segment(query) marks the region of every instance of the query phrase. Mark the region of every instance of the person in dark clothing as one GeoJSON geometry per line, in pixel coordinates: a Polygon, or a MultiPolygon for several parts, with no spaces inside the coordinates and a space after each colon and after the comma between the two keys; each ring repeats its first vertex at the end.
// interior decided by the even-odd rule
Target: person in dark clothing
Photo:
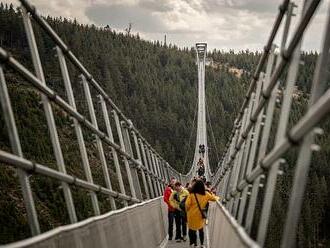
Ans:
{"type": "MultiPolygon", "coordinates": [[[[193,244],[197,244],[197,231],[196,231],[190,229],[188,230],[188,234],[190,241],[192,247],[193,244]]],[[[198,230],[200,243],[203,244],[204,242],[204,233],[203,228],[198,230]]],[[[194,245],[194,247],[197,247],[197,245],[194,245]]],[[[206,246],[202,246],[200,247],[204,247],[206,246]]]]}
{"type": "Polygon", "coordinates": [[[199,233],[201,247],[205,247],[204,244],[204,235],[203,228],[205,224],[206,215],[205,214],[205,210],[206,204],[210,201],[215,201],[219,198],[205,191],[205,187],[203,181],[199,179],[194,184],[189,195],[186,200],[185,206],[187,214],[187,220],[189,229],[188,232],[191,247],[192,245],[197,246],[197,230],[199,233]]]}
{"type": "Polygon", "coordinates": [[[211,191],[212,185],[211,187],[211,183],[212,182],[209,181],[205,182],[205,190],[210,193],[213,193],[211,191]]]}
{"type": "Polygon", "coordinates": [[[198,170],[198,176],[200,177],[204,176],[205,170],[204,166],[205,165],[201,164],[198,170]]]}
{"type": "Polygon", "coordinates": [[[176,229],[176,234],[175,238],[176,242],[181,242],[181,240],[186,241],[187,230],[186,225],[186,218],[185,209],[182,209],[181,203],[189,194],[189,192],[184,188],[182,186],[180,182],[176,182],[174,186],[174,190],[171,195],[169,201],[171,205],[175,210],[174,219],[175,217],[176,229]]]}
{"type": "Polygon", "coordinates": [[[205,152],[205,145],[201,145],[201,152],[204,156],[205,152]]]}

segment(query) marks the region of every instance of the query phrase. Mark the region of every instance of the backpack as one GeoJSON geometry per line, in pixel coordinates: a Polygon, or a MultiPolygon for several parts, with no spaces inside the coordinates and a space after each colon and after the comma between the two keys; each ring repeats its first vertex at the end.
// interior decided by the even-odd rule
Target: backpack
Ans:
{"type": "Polygon", "coordinates": [[[205,171],[204,167],[200,167],[198,170],[198,175],[200,176],[204,175],[205,171]]]}
{"type": "Polygon", "coordinates": [[[175,201],[179,202],[180,204],[179,194],[176,192],[175,192],[173,197],[175,201]]]}
{"type": "Polygon", "coordinates": [[[180,203],[179,204],[180,209],[184,212],[186,212],[185,207],[185,205],[187,197],[188,196],[184,197],[180,203]]]}
{"type": "Polygon", "coordinates": [[[182,201],[180,201],[179,196],[178,192],[177,194],[176,192],[173,197],[175,201],[176,200],[179,204],[179,208],[180,206],[181,211],[185,212],[186,211],[185,208],[185,204],[187,197],[187,196],[182,199],[182,201]]]}

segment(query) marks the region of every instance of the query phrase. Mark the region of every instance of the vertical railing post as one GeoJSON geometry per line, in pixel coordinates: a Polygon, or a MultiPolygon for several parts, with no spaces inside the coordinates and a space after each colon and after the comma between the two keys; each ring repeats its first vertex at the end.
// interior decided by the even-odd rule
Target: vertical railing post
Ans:
{"type": "Polygon", "coordinates": [[[138,157],[138,161],[142,164],[142,166],[140,166],[140,171],[142,178],[143,185],[145,190],[146,198],[149,199],[150,199],[150,195],[147,183],[146,178],[145,172],[143,166],[146,170],[146,165],[143,165],[142,159],[137,136],[134,130],[130,131],[132,132],[135,148],[138,157]]]}
{"type": "MultiPolygon", "coordinates": [[[[16,125],[8,91],[2,64],[0,64],[0,101],[7,129],[12,152],[16,155],[23,158],[23,154],[19,137],[16,125]]],[[[20,184],[22,191],[24,203],[27,213],[28,221],[32,236],[40,234],[40,228],[37,214],[34,201],[31,187],[27,172],[21,169],[17,169],[20,184]]]]}
{"type": "MultiPolygon", "coordinates": [[[[54,117],[51,104],[47,96],[42,93],[41,97],[48,126],[55,157],[58,168],[60,172],[66,173],[66,170],[62,152],[58,135],[54,117]]],[[[33,63],[37,78],[42,82],[42,84],[46,85],[45,79],[38,50],[32,26],[29,13],[22,6],[22,13],[24,25],[29,46],[33,63]]],[[[72,195],[70,188],[68,184],[64,182],[61,183],[63,189],[66,206],[69,214],[70,222],[73,223],[77,222],[77,218],[73,200],[72,195]]]]}
{"type": "Polygon", "coordinates": [[[234,141],[233,143],[234,138],[234,136],[230,143],[229,150],[227,160],[227,168],[228,172],[226,174],[226,180],[225,191],[224,196],[226,197],[226,201],[229,201],[226,206],[228,210],[229,209],[231,208],[232,200],[229,193],[230,191],[231,185],[230,185],[233,172],[229,162],[232,158],[232,154],[234,149],[234,141]]]}
{"type": "Polygon", "coordinates": [[[226,168],[226,159],[227,151],[223,156],[221,164],[221,168],[220,172],[218,169],[217,181],[219,185],[219,189],[217,191],[221,197],[225,199],[224,191],[225,185],[224,176],[223,176],[225,172],[226,168]],[[220,185],[221,183],[221,187],[220,185]]]}
{"type": "MultiPolygon", "coordinates": [[[[104,99],[101,95],[97,96],[99,97],[100,102],[103,116],[105,123],[106,128],[108,137],[109,137],[110,141],[114,143],[114,139],[112,130],[110,122],[110,118],[108,112],[108,111],[105,100],[104,99]]],[[[113,159],[115,167],[117,177],[119,185],[120,192],[125,195],[126,193],[122,176],[119,160],[117,152],[115,148],[111,147],[111,152],[113,156],[113,159]]],[[[128,206],[128,202],[125,200],[123,202],[125,206],[128,206]]]]}
{"type": "Polygon", "coordinates": [[[171,178],[170,170],[170,166],[166,161],[166,169],[167,179],[167,183],[169,183],[171,178]]]}
{"type": "MultiPolygon", "coordinates": [[[[76,135],[77,136],[78,144],[82,161],[82,163],[85,175],[88,182],[93,183],[93,180],[90,168],[90,166],[86,149],[83,135],[81,127],[79,122],[74,118],[72,118],[76,135]]],[[[71,82],[69,75],[65,58],[61,49],[57,46],[56,48],[63,80],[65,88],[69,103],[74,110],[77,110],[73,92],[71,82]]],[[[100,215],[100,211],[97,196],[95,192],[90,192],[91,199],[94,212],[95,215],[100,215]]]]}
{"type": "MultiPolygon", "coordinates": [[[[259,138],[260,131],[261,127],[260,125],[262,120],[262,113],[258,115],[257,120],[252,120],[255,122],[253,128],[251,129],[252,131],[252,135],[251,144],[249,152],[249,155],[246,167],[245,174],[243,175],[249,175],[255,163],[255,157],[256,155],[259,138]]],[[[255,99],[255,103],[253,108],[254,110],[256,106],[259,101],[263,84],[264,84],[264,78],[262,73],[257,85],[255,99]]],[[[273,63],[274,59],[273,52],[269,57],[269,64],[273,63]]],[[[250,118],[248,121],[252,121],[250,118]]]]}
{"type": "MultiPolygon", "coordinates": [[[[129,163],[126,157],[127,156],[122,156],[124,163],[129,184],[130,190],[132,197],[136,198],[136,194],[135,192],[134,185],[132,177],[129,163]]],[[[125,153],[126,151],[123,136],[123,134],[120,122],[119,117],[116,111],[113,110],[112,112],[115,120],[117,131],[121,148],[125,153]]]]}
{"type": "MultiPolygon", "coordinates": [[[[245,143],[244,143],[239,150],[237,156],[237,163],[239,167],[237,173],[235,180],[234,187],[233,189],[235,189],[240,181],[241,178],[240,177],[244,172],[241,170],[243,169],[242,162],[243,157],[244,153],[244,147],[245,143]]],[[[241,202],[242,192],[239,192],[236,197],[237,198],[235,202],[234,208],[232,212],[233,212],[233,215],[236,219],[239,203],[241,202]]],[[[247,113],[247,109],[245,109],[244,112],[242,119],[240,123],[240,128],[238,137],[240,137],[244,130],[245,126],[247,113]]],[[[235,149],[238,149],[236,146],[235,149]]]]}
{"type": "MultiPolygon", "coordinates": [[[[123,134],[125,149],[130,155],[134,160],[134,155],[131,143],[129,129],[131,125],[132,127],[132,123],[130,123],[130,126],[128,126],[129,124],[123,121],[121,123],[123,134]]],[[[132,175],[133,184],[135,189],[135,193],[138,199],[142,199],[141,187],[140,184],[137,171],[137,166],[139,165],[134,164],[134,162],[130,160],[129,162],[130,166],[131,175],[132,175]]]]}
{"type": "Polygon", "coordinates": [[[158,190],[157,181],[155,170],[154,164],[153,164],[151,156],[150,151],[147,144],[145,145],[145,149],[148,161],[150,166],[150,170],[152,174],[152,181],[154,188],[155,197],[157,197],[159,194],[158,190]]]}
{"type": "MultiPolygon", "coordinates": [[[[250,130],[245,141],[245,143],[243,151],[244,152],[242,160],[242,177],[243,179],[246,175],[246,168],[248,160],[248,154],[250,151],[251,142],[252,136],[252,130],[250,130]]],[[[241,198],[240,205],[238,211],[237,217],[238,223],[242,224],[245,210],[245,204],[247,200],[249,188],[245,187],[241,193],[241,198]]],[[[255,99],[255,95],[254,91],[251,95],[250,101],[247,110],[244,131],[250,120],[256,100],[255,99]]],[[[261,80],[259,83],[261,84],[261,80]]]]}
{"type": "Polygon", "coordinates": [[[223,163],[224,168],[223,171],[223,175],[220,176],[222,176],[223,184],[221,195],[223,196],[224,201],[226,201],[226,194],[227,180],[227,176],[229,173],[228,161],[229,153],[229,149],[228,149],[225,155],[223,163]]]}
{"type": "Polygon", "coordinates": [[[159,180],[160,178],[158,172],[157,159],[156,161],[155,153],[151,150],[151,146],[150,149],[152,163],[154,164],[155,177],[155,181],[158,189],[158,195],[159,197],[162,193],[162,189],[160,184],[160,180],[159,180]]]}
{"type": "Polygon", "coordinates": [[[160,188],[160,193],[162,196],[163,192],[163,188],[164,190],[162,179],[161,167],[159,157],[156,153],[155,155],[155,160],[158,173],[158,180],[160,188]]]}
{"type": "MultiPolygon", "coordinates": [[[[109,173],[109,169],[106,160],[105,156],[102,142],[99,136],[98,135],[94,135],[95,141],[96,141],[99,158],[101,162],[101,166],[102,168],[106,186],[108,189],[112,190],[112,187],[109,173]]],[[[91,120],[91,121],[94,126],[94,127],[98,129],[98,125],[95,113],[95,111],[90,91],[89,85],[84,75],[80,75],[82,82],[86,100],[87,102],[89,113],[91,120]]],[[[111,208],[112,210],[116,209],[115,199],[111,196],[110,197],[109,196],[111,208]]]]}
{"type": "Polygon", "coordinates": [[[239,134],[237,129],[236,128],[234,136],[232,140],[230,150],[231,150],[232,164],[233,164],[231,167],[231,175],[229,180],[229,184],[227,195],[227,197],[230,197],[230,201],[228,207],[228,211],[231,213],[235,202],[235,199],[231,197],[230,193],[235,186],[234,187],[234,182],[237,170],[238,164],[236,163],[237,161],[237,157],[236,155],[234,159],[233,157],[235,156],[233,154],[235,150],[236,144],[237,139],[239,134]]]}
{"type": "Polygon", "coordinates": [[[169,180],[168,170],[166,162],[167,161],[163,161],[163,168],[164,174],[165,186],[169,180]]]}
{"type": "Polygon", "coordinates": [[[152,173],[150,169],[149,161],[147,159],[144,143],[143,143],[142,139],[139,139],[139,141],[142,153],[142,157],[147,170],[146,171],[147,174],[146,174],[149,186],[150,192],[150,197],[153,198],[155,197],[155,194],[154,189],[152,184],[151,175],[152,173]]]}
{"type": "Polygon", "coordinates": [[[151,155],[153,163],[155,166],[156,181],[158,188],[159,195],[163,194],[162,193],[162,189],[160,181],[160,177],[158,163],[156,154],[152,151],[151,150],[151,155]]]}
{"type": "Polygon", "coordinates": [[[166,186],[167,179],[166,170],[166,163],[163,158],[160,158],[161,167],[160,167],[161,169],[162,175],[163,191],[166,186]]]}
{"type": "Polygon", "coordinates": [[[227,196],[229,189],[228,191],[229,187],[229,183],[231,175],[231,168],[229,167],[226,172],[224,176],[224,190],[223,192],[224,198],[226,202],[226,208],[229,209],[230,201],[229,202],[227,196]]]}
{"type": "Polygon", "coordinates": [[[158,183],[157,174],[154,161],[153,158],[153,154],[151,150],[150,150],[148,145],[146,146],[147,152],[147,156],[150,162],[151,166],[151,170],[153,175],[152,180],[154,185],[155,193],[156,191],[156,196],[159,196],[159,187],[158,183]]]}

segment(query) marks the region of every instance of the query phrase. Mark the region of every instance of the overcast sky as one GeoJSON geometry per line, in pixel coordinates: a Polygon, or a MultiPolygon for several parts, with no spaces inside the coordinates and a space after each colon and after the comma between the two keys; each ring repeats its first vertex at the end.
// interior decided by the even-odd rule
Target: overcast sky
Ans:
{"type": "MultiPolygon", "coordinates": [[[[63,16],[71,18],[76,18],[79,22],[93,24],[100,26],[109,25],[112,29],[123,31],[132,22],[132,33],[139,33],[142,38],[150,40],[163,40],[166,33],[168,42],[183,46],[192,47],[196,42],[203,41],[208,43],[209,49],[217,48],[227,50],[231,48],[240,49],[260,50],[265,44],[278,11],[278,7],[282,0],[31,0],[41,14],[56,16],[63,16]]],[[[329,0],[326,0],[320,7],[317,15],[306,37],[303,48],[309,50],[319,50],[322,30],[326,19],[329,0]]],[[[294,12],[298,14],[293,20],[299,19],[300,8],[296,8],[294,12]]],[[[296,0],[297,5],[301,5],[302,0],[296,0]]],[[[7,2],[14,2],[18,0],[1,0],[7,2]]]]}

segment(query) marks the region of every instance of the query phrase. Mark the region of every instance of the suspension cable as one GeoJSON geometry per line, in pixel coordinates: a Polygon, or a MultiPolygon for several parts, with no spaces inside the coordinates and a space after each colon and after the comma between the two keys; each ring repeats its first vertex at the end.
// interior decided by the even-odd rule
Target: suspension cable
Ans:
{"type": "Polygon", "coordinates": [[[207,101],[205,101],[206,109],[206,110],[208,121],[210,128],[211,132],[211,136],[213,140],[213,145],[214,143],[215,150],[217,161],[219,161],[218,151],[216,143],[215,136],[213,130],[211,121],[208,107],[207,101]]]}
{"type": "Polygon", "coordinates": [[[185,172],[186,168],[186,164],[188,156],[192,136],[195,129],[194,130],[196,120],[196,116],[198,111],[197,109],[198,105],[198,102],[196,102],[195,112],[193,121],[193,125],[192,125],[189,139],[188,144],[186,151],[183,167],[183,172],[185,172]]]}

